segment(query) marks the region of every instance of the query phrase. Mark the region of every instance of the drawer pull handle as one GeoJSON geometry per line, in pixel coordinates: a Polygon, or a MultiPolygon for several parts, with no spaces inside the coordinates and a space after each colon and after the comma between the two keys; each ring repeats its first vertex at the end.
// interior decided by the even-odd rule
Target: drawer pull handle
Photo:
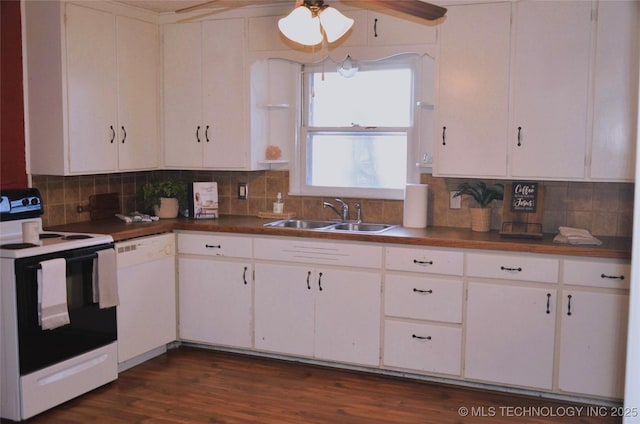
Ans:
{"type": "Polygon", "coordinates": [[[247,265],[246,267],[245,265],[243,272],[243,279],[244,285],[247,285],[246,274],[246,273],[248,269],[247,265]]]}
{"type": "Polygon", "coordinates": [[[603,273],[602,275],[601,273],[601,278],[606,279],[615,279],[624,280],[624,275],[617,276],[613,276],[607,275],[603,273]]]}
{"type": "Polygon", "coordinates": [[[567,315],[570,316],[572,315],[571,308],[571,303],[572,295],[569,294],[567,297],[568,298],[567,309],[567,315]]]}
{"type": "Polygon", "coordinates": [[[415,288],[413,288],[413,292],[420,293],[429,293],[429,294],[433,293],[432,289],[426,290],[419,289],[415,288]]]}
{"type": "Polygon", "coordinates": [[[307,277],[306,280],[308,290],[311,290],[310,281],[311,271],[308,271],[307,277]]]}
{"type": "Polygon", "coordinates": [[[414,334],[412,334],[412,338],[422,340],[430,340],[432,339],[431,336],[418,336],[414,334]]]}
{"type": "Polygon", "coordinates": [[[433,261],[422,261],[415,259],[413,261],[414,264],[425,265],[433,265],[433,261]]]}
{"type": "Polygon", "coordinates": [[[221,247],[221,245],[213,245],[205,244],[205,248],[213,248],[220,249],[221,247]]]}
{"type": "Polygon", "coordinates": [[[520,267],[516,268],[500,266],[500,270],[511,272],[521,272],[522,270],[522,268],[520,267]]]}
{"type": "Polygon", "coordinates": [[[318,281],[319,291],[322,291],[323,289],[321,283],[323,273],[321,271],[319,274],[318,281]]]}
{"type": "Polygon", "coordinates": [[[550,314],[550,304],[551,294],[549,293],[547,293],[547,297],[546,312],[548,314],[550,314]]]}

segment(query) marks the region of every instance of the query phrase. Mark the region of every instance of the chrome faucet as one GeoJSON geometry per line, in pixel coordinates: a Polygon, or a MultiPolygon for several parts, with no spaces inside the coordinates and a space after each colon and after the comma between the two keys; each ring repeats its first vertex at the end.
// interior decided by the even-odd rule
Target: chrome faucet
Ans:
{"type": "Polygon", "coordinates": [[[348,204],[341,199],[339,198],[334,199],[342,206],[342,210],[341,212],[337,210],[337,209],[332,203],[328,202],[323,202],[323,208],[329,207],[330,208],[339,216],[340,216],[342,221],[348,221],[349,219],[349,208],[348,204]]]}
{"type": "Polygon", "coordinates": [[[362,214],[361,207],[360,203],[356,202],[354,205],[354,206],[356,210],[356,222],[358,223],[362,223],[362,214]]]}

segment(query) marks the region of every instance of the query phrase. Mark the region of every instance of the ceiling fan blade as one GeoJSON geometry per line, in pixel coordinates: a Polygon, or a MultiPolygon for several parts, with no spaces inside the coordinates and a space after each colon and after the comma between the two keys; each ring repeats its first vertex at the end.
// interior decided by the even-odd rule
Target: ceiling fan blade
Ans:
{"type": "Polygon", "coordinates": [[[411,15],[420,18],[428,20],[435,20],[444,16],[447,10],[446,8],[418,0],[363,0],[369,3],[382,6],[386,8],[411,15]]]}

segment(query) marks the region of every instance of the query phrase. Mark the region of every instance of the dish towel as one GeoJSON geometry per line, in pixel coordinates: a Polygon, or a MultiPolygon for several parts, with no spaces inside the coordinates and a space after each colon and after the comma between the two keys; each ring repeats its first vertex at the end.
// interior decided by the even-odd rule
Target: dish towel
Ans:
{"type": "Polygon", "coordinates": [[[584,229],[569,227],[559,226],[559,234],[554,237],[554,242],[571,244],[578,245],[601,245],[602,243],[600,240],[592,236],[588,230],[584,229]]]}
{"type": "Polygon", "coordinates": [[[93,299],[94,303],[98,303],[101,309],[119,305],[119,301],[117,281],[117,273],[115,249],[105,249],[97,252],[98,258],[94,261],[93,284],[93,299]]]}
{"type": "Polygon", "coordinates": [[[59,258],[40,262],[40,268],[37,272],[38,296],[38,317],[40,326],[44,330],[56,328],[70,323],[67,301],[66,272],[66,263],[65,259],[59,258]]]}

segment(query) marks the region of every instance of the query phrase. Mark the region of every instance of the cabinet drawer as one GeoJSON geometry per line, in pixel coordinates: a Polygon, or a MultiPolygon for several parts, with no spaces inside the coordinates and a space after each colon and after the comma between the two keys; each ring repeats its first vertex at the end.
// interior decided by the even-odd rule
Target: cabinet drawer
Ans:
{"type": "Polygon", "coordinates": [[[558,283],[559,260],[550,258],[534,257],[529,256],[470,253],[467,256],[467,272],[469,276],[478,277],[493,278],[513,280],[520,280],[553,283],[558,283]]]}
{"type": "Polygon", "coordinates": [[[386,249],[386,258],[385,265],[387,269],[426,273],[443,274],[461,276],[463,275],[463,258],[464,256],[462,252],[438,250],[413,248],[397,248],[394,247],[386,249]]]}
{"type": "Polygon", "coordinates": [[[189,254],[247,258],[251,258],[252,254],[252,239],[247,237],[229,236],[216,233],[178,233],[178,254],[189,254]]]}
{"type": "Polygon", "coordinates": [[[401,275],[387,274],[385,281],[385,315],[390,316],[457,323],[462,323],[462,311],[463,285],[462,281],[418,277],[401,275]]]}
{"type": "Polygon", "coordinates": [[[278,239],[257,238],[254,240],[255,258],[260,259],[305,263],[372,268],[382,268],[382,247],[362,244],[354,244],[334,242],[313,242],[302,239],[278,239]]]}
{"type": "Polygon", "coordinates": [[[566,284],[611,288],[619,288],[628,289],[629,285],[631,268],[630,263],[623,261],[589,259],[572,259],[563,261],[563,276],[562,281],[566,284]]]}
{"type": "Polygon", "coordinates": [[[384,366],[397,367],[427,372],[459,375],[461,370],[461,354],[462,332],[460,328],[404,322],[386,319],[385,323],[384,344],[384,366]]]}

